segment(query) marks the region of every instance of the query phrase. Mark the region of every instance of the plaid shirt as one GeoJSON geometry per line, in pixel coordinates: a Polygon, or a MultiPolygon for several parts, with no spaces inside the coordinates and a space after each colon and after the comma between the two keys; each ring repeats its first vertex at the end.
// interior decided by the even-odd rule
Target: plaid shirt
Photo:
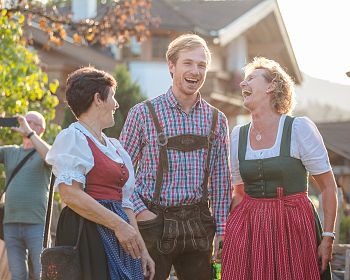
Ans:
{"type": "MultiPolygon", "coordinates": [[[[142,201],[139,196],[151,201],[155,190],[156,176],[159,154],[156,129],[148,109],[144,103],[140,103],[132,108],[129,113],[120,137],[121,142],[137,167],[135,192],[132,198],[134,202],[135,212],[139,213],[147,208],[142,201]]],[[[202,185],[208,150],[204,148],[188,152],[173,150],[167,150],[168,162],[168,172],[164,173],[160,201],[162,205],[171,206],[194,203],[199,201],[202,195],[202,185]]],[[[220,111],[218,117],[218,122],[215,133],[216,137],[212,147],[210,163],[210,174],[208,190],[208,194],[211,201],[213,215],[217,224],[217,235],[223,234],[230,203],[232,191],[229,164],[228,128],[226,116],[220,111]]],[[[151,100],[164,133],[169,137],[184,134],[209,135],[212,121],[212,107],[199,96],[189,115],[184,112],[175,98],[170,87],[168,92],[151,100]]]]}

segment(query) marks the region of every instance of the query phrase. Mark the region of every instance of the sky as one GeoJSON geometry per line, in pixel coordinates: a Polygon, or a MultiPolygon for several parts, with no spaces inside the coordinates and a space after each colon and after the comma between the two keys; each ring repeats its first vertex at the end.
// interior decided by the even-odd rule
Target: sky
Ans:
{"type": "Polygon", "coordinates": [[[278,0],[279,7],[300,69],[304,73],[317,78],[343,84],[350,85],[350,78],[346,76],[346,72],[350,71],[350,0],[278,0]]]}

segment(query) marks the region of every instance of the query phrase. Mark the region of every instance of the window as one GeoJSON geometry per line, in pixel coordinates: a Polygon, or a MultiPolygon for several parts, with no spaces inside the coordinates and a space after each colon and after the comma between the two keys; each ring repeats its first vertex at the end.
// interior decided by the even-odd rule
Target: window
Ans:
{"type": "Polygon", "coordinates": [[[165,59],[166,52],[170,41],[168,37],[160,36],[154,36],[152,39],[152,58],[163,59],[165,59]]]}
{"type": "Polygon", "coordinates": [[[141,55],[141,43],[137,41],[135,37],[131,37],[130,44],[127,45],[123,47],[122,51],[123,55],[123,58],[139,58],[141,55]]]}

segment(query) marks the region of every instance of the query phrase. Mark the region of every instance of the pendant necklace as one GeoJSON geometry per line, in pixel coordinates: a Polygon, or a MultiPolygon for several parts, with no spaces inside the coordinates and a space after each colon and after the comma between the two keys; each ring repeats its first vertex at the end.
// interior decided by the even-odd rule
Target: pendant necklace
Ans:
{"type": "Polygon", "coordinates": [[[78,121],[81,122],[85,128],[86,127],[89,131],[93,132],[92,133],[97,139],[101,144],[106,145],[106,144],[103,137],[102,136],[102,135],[99,136],[88,124],[81,120],[78,121]]]}
{"type": "Polygon", "coordinates": [[[255,138],[259,143],[262,139],[262,135],[261,131],[257,130],[252,122],[252,127],[254,130],[255,136],[255,138]]]}

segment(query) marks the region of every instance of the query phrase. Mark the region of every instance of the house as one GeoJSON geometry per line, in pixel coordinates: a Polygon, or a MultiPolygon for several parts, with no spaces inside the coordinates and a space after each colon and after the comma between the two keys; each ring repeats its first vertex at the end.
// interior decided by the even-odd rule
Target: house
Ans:
{"type": "Polygon", "coordinates": [[[129,48],[129,57],[124,57],[128,62],[133,79],[139,81],[143,89],[149,97],[154,97],[166,91],[170,85],[171,80],[164,57],[168,43],[177,36],[183,33],[195,33],[205,38],[212,52],[212,63],[208,72],[207,79],[201,92],[205,98],[225,113],[228,118],[230,126],[236,124],[238,115],[244,112],[239,86],[242,77],[241,70],[245,63],[256,56],[265,56],[275,60],[287,68],[288,73],[292,76],[297,84],[302,84],[302,75],[300,71],[276,0],[217,1],[213,0],[205,1],[153,0],[152,15],[160,17],[160,26],[151,28],[151,39],[141,44],[134,43],[129,48]]]}
{"type": "Polygon", "coordinates": [[[340,183],[346,193],[348,201],[350,202],[350,132],[350,121],[345,121],[343,122],[339,122],[317,123],[317,126],[323,138],[326,147],[328,151],[330,160],[333,170],[336,179],[340,179],[340,183]]]}
{"type": "MultiPolygon", "coordinates": [[[[40,57],[50,78],[56,78],[60,81],[59,96],[61,100],[66,77],[68,73],[79,67],[91,64],[99,68],[112,72],[118,63],[127,63],[132,78],[139,83],[144,93],[149,97],[153,97],[163,93],[167,90],[171,82],[170,76],[165,59],[165,52],[170,41],[179,35],[185,33],[195,33],[205,38],[212,52],[212,63],[208,72],[207,80],[201,92],[206,99],[225,113],[231,126],[236,124],[238,115],[244,112],[239,88],[239,84],[242,79],[241,68],[255,56],[264,56],[274,59],[284,66],[297,84],[301,84],[302,77],[276,0],[219,1],[215,0],[200,1],[164,0],[153,0],[151,14],[161,20],[159,26],[151,26],[151,36],[147,41],[140,43],[132,40],[129,46],[120,49],[112,46],[107,50],[75,45],[68,39],[60,46],[48,51],[41,47],[46,41],[45,34],[33,25],[26,29],[31,33],[40,57]]],[[[72,6],[79,14],[79,18],[84,18],[84,10],[79,8],[79,3],[90,7],[85,9],[87,17],[93,13],[90,9],[94,9],[96,0],[73,0],[72,6]]],[[[62,102],[57,111],[57,121],[62,118],[63,107],[62,102]]]]}
{"type": "MultiPolygon", "coordinates": [[[[337,191],[338,199],[337,218],[335,227],[337,243],[339,242],[340,226],[340,222],[344,214],[344,205],[349,205],[350,201],[350,126],[350,121],[345,121],[343,122],[337,122],[317,123],[317,127],[322,135],[325,145],[328,151],[329,158],[338,187],[337,191]]],[[[319,209],[320,216],[322,217],[323,213],[322,209],[319,209]]],[[[343,255],[342,258],[344,258],[344,252],[341,252],[337,255],[343,255]]],[[[349,257],[346,257],[350,260],[350,250],[349,253],[349,257]]]]}

